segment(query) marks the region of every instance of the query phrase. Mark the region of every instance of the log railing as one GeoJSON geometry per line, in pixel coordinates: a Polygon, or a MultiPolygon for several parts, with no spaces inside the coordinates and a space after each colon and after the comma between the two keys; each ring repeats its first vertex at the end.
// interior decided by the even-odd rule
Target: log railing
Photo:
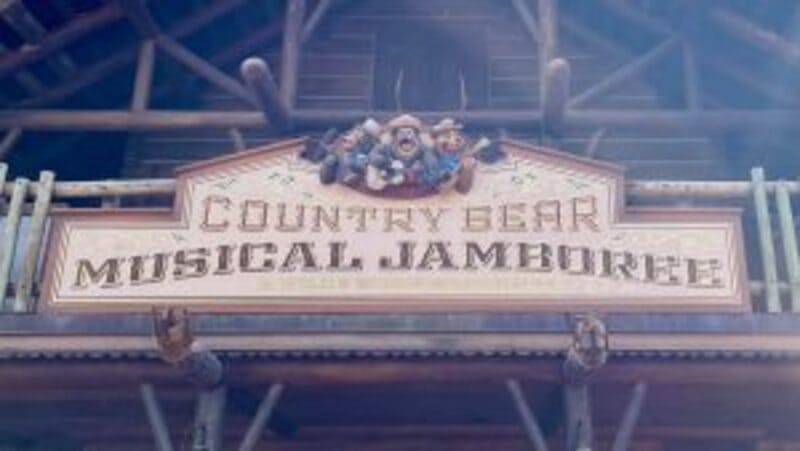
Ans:
{"type": "MultiPolygon", "coordinates": [[[[0,224],[0,287],[4,292],[1,312],[34,313],[37,274],[41,251],[46,242],[44,238],[48,213],[52,199],[61,200],[95,198],[102,199],[138,196],[172,195],[176,187],[175,179],[154,179],[56,182],[53,172],[42,171],[38,181],[30,181],[24,178],[7,181],[7,164],[0,163],[0,210],[2,217],[0,224]],[[17,248],[23,251],[21,264],[14,265],[17,248]],[[27,218],[27,233],[19,234],[23,218],[27,218]],[[15,283],[11,283],[12,269],[19,266],[15,283]]],[[[788,310],[792,312],[800,311],[800,255],[797,244],[795,217],[792,210],[791,197],[800,195],[800,181],[767,181],[763,168],[753,168],[751,181],[683,181],[631,180],[626,182],[626,192],[629,198],[696,199],[738,199],[752,202],[755,213],[758,235],[758,247],[761,257],[764,279],[751,281],[751,290],[754,296],[762,299],[767,313],[780,313],[788,310]],[[786,276],[782,281],[778,273],[778,258],[783,258],[786,276]],[[778,253],[775,247],[774,232],[781,236],[782,252],[778,253]],[[777,230],[773,230],[773,217],[777,213],[777,230]],[[784,296],[789,304],[781,303],[784,296]],[[774,202],[775,208],[769,206],[774,202]]]]}

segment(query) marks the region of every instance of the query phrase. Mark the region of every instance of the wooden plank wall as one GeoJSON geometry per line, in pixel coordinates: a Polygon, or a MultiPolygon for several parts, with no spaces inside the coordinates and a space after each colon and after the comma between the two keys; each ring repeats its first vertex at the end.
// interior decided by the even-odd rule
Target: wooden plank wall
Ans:
{"type": "MultiPolygon", "coordinates": [[[[413,33],[415,24],[441,24],[450,27],[463,27],[486,36],[489,74],[486,104],[494,109],[531,109],[538,104],[538,79],[536,47],[509,4],[474,0],[394,1],[364,0],[330,11],[315,36],[304,46],[299,74],[298,103],[299,108],[368,109],[374,107],[373,88],[375,70],[377,31],[391,23],[407,23],[413,33]]],[[[597,151],[596,158],[617,162],[627,167],[629,177],[668,179],[719,179],[729,176],[720,148],[706,136],[695,134],[657,134],[609,130],[597,151]]],[[[128,147],[124,177],[170,177],[175,166],[232,151],[233,145],[226,131],[147,133],[134,136],[128,147]]],[[[634,57],[610,52],[605,48],[570,31],[570,27],[562,26],[559,34],[561,54],[572,64],[572,93],[579,93],[634,57]]],[[[642,79],[587,105],[596,108],[659,108],[659,100],[655,93],[642,79]]],[[[202,84],[201,107],[213,109],[247,108],[238,101],[202,84]]],[[[593,131],[570,131],[553,146],[579,154],[583,153],[593,131]]],[[[248,131],[245,135],[248,145],[257,145],[277,138],[266,132],[248,131]]],[[[275,74],[279,74],[279,48],[272,48],[263,52],[275,74]]],[[[522,140],[539,141],[538,129],[511,135],[522,140]]],[[[570,11],[566,8],[560,12],[569,19],[570,11]]],[[[236,67],[228,69],[235,75],[236,67]]]]}

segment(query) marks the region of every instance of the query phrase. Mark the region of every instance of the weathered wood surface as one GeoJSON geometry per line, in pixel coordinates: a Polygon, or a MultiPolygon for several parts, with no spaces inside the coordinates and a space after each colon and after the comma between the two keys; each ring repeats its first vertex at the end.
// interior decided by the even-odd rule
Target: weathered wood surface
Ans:
{"type": "MultiPolygon", "coordinates": [[[[261,128],[267,125],[261,113],[254,111],[210,111],[198,112],[165,110],[141,112],[110,110],[82,111],[73,110],[0,110],[0,129],[20,128],[35,130],[167,130],[221,128],[261,128]]],[[[650,130],[712,131],[742,129],[793,130],[800,125],[800,112],[793,110],[709,110],[694,112],[683,111],[621,110],[588,109],[565,111],[564,125],[578,129],[608,127],[623,129],[650,130]]],[[[481,111],[409,112],[425,120],[437,120],[443,117],[452,117],[476,128],[530,128],[542,123],[541,111],[507,110],[481,111]]],[[[305,109],[291,112],[292,122],[299,128],[314,128],[351,125],[365,117],[374,117],[380,121],[397,114],[393,111],[349,110],[317,110],[305,109]]],[[[252,96],[248,93],[242,95],[253,101],[252,96]]]]}
{"type": "MultiPolygon", "coordinates": [[[[558,343],[562,342],[559,334],[571,331],[572,327],[566,315],[551,313],[467,313],[461,314],[417,314],[395,315],[367,314],[311,315],[209,314],[192,314],[193,331],[200,336],[212,335],[290,333],[328,333],[379,332],[399,335],[424,332],[431,334],[460,332],[467,333],[497,332],[541,334],[546,339],[551,332],[558,343]]],[[[751,336],[754,344],[761,338],[773,337],[777,340],[783,337],[792,338],[800,328],[800,317],[793,315],[769,315],[750,313],[612,313],[604,316],[604,320],[613,336],[624,334],[642,334],[642,344],[647,342],[646,333],[661,335],[671,334],[702,337],[706,339],[718,336],[721,340],[732,335],[751,336]]],[[[107,335],[120,336],[120,344],[108,343],[114,350],[124,346],[123,336],[149,337],[152,332],[152,316],[143,314],[119,314],[73,315],[47,315],[0,316],[0,334],[9,339],[14,335],[23,339],[25,335],[58,337],[64,335],[85,334],[88,338],[107,335]]],[[[487,340],[498,340],[502,341],[502,337],[487,337],[487,340]]],[[[149,348],[154,350],[152,341],[148,341],[149,348]]]]}

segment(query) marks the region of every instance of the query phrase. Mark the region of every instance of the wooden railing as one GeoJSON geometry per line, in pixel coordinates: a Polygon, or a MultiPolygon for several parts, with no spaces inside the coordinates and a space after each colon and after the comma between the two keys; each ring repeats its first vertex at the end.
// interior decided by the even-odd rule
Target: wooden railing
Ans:
{"type": "MultiPolygon", "coordinates": [[[[59,200],[89,198],[111,199],[123,197],[173,194],[176,186],[175,179],[156,179],[56,182],[54,172],[42,170],[38,182],[19,177],[12,181],[7,181],[8,166],[0,162],[0,206],[4,215],[0,251],[0,288],[4,293],[1,312],[31,313],[36,311],[35,292],[39,262],[43,246],[48,214],[52,199],[59,200]],[[14,283],[10,283],[17,247],[23,250],[21,267],[14,283]],[[24,215],[29,215],[27,234],[19,235],[21,221],[24,215]]],[[[791,197],[800,194],[800,181],[767,181],[763,168],[752,168],[751,181],[683,181],[631,180],[625,183],[628,198],[712,199],[739,199],[752,202],[755,212],[763,280],[751,280],[751,294],[763,300],[766,313],[779,313],[787,311],[781,299],[787,297],[789,312],[800,312],[800,262],[791,197]],[[786,277],[781,281],[778,269],[778,255],[773,237],[772,216],[777,213],[778,234],[782,237],[782,254],[786,277]],[[772,199],[775,203],[774,214],[770,206],[772,199]]]]}

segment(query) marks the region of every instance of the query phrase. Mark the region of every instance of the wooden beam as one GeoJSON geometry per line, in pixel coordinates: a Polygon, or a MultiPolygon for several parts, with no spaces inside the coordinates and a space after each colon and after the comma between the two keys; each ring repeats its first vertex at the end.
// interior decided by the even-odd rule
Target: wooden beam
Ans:
{"type": "Polygon", "coordinates": [[[590,158],[594,158],[596,155],[600,145],[607,132],[607,128],[600,128],[593,133],[588,142],[584,151],[584,156],[590,158]]]}
{"type": "Polygon", "coordinates": [[[539,68],[540,92],[543,93],[545,89],[545,83],[546,73],[548,65],[552,59],[556,58],[558,50],[558,45],[557,26],[558,22],[557,17],[557,0],[538,0],[539,26],[540,38],[538,44],[538,48],[539,52],[538,56],[539,68]]]}
{"type": "Polygon", "coordinates": [[[287,129],[290,123],[290,113],[288,105],[282,96],[269,68],[267,64],[262,58],[252,57],[243,61],[241,65],[241,73],[254,97],[268,120],[272,124],[279,130],[283,130],[287,129]]]}
{"type": "Polygon", "coordinates": [[[71,20],[62,27],[47,34],[35,45],[30,45],[0,56],[0,77],[12,74],[22,67],[40,60],[72,43],[90,32],[120,19],[123,15],[121,9],[114,3],[110,3],[96,10],[86,13],[71,20]]]}
{"type": "Polygon", "coordinates": [[[246,149],[247,145],[243,135],[241,131],[237,128],[232,128],[228,131],[231,139],[234,145],[234,151],[242,151],[246,149]]]}
{"type": "Polygon", "coordinates": [[[173,451],[174,448],[171,441],[168,428],[164,419],[164,415],[153,388],[151,384],[140,384],[140,393],[145,410],[153,435],[155,443],[156,451],[173,451]]]}
{"type": "MultiPolygon", "coordinates": [[[[43,41],[46,37],[47,31],[30,12],[21,0],[3,0],[0,4],[0,13],[8,25],[16,31],[27,43],[36,45],[43,41]]],[[[47,65],[58,75],[65,77],[73,73],[76,69],[75,64],[70,57],[63,53],[59,53],[54,55],[47,61],[47,65]]]]}
{"type": "Polygon", "coordinates": [[[13,299],[7,297],[7,289],[11,280],[11,272],[16,250],[17,235],[18,235],[22,211],[21,212],[27,192],[27,185],[29,181],[24,178],[18,178],[14,181],[13,188],[10,200],[8,204],[8,212],[5,218],[4,225],[2,242],[0,246],[0,311],[10,312],[13,299]]]}
{"type": "Polygon", "coordinates": [[[205,390],[200,393],[197,402],[192,441],[192,451],[222,451],[222,423],[224,415],[226,400],[226,386],[220,386],[213,389],[205,390]]]}
{"type": "MultiPolygon", "coordinates": [[[[214,128],[260,128],[268,124],[261,111],[200,111],[164,110],[140,112],[113,110],[1,110],[0,115],[0,129],[22,128],[28,130],[70,130],[93,131],[128,130],[160,130],[214,128]]],[[[711,131],[736,129],[773,130],[796,130],[800,125],[800,111],[790,109],[738,110],[706,110],[695,112],[676,110],[637,110],[591,109],[565,111],[564,124],[571,128],[614,128],[661,131],[711,131]]],[[[521,110],[493,110],[487,111],[411,112],[426,121],[435,121],[445,117],[452,117],[477,128],[518,128],[527,129],[542,123],[541,111],[521,110]]],[[[306,109],[291,112],[292,124],[298,128],[312,129],[351,125],[365,117],[374,117],[380,121],[397,115],[395,111],[306,109]]]]}
{"type": "Polygon", "coordinates": [[[258,408],[250,425],[247,430],[239,447],[239,451],[254,451],[259,440],[263,434],[264,429],[273,413],[282,393],[284,388],[283,384],[278,383],[270,386],[258,408]]]}
{"type": "Polygon", "coordinates": [[[639,75],[656,63],[669,52],[681,43],[681,39],[677,36],[672,36],[643,55],[619,68],[594,85],[574,97],[569,101],[568,106],[572,108],[581,106],[607,93],[633,78],[639,75]]]}
{"type": "Polygon", "coordinates": [[[0,141],[0,161],[5,160],[10,152],[20,139],[22,135],[22,128],[17,127],[9,129],[0,141]]]}
{"type": "Polygon", "coordinates": [[[331,5],[332,0],[320,0],[314,10],[306,21],[303,27],[301,41],[303,43],[307,42],[312,37],[331,5]]]}
{"type": "Polygon", "coordinates": [[[781,59],[785,62],[796,65],[800,63],[800,45],[792,43],[778,34],[766,29],[735,13],[721,8],[716,8],[711,11],[710,16],[713,20],[730,34],[751,45],[765,52],[775,56],[781,59]]]}
{"type": "Polygon", "coordinates": [[[35,281],[41,255],[41,250],[45,235],[55,179],[55,174],[51,171],[41,171],[36,191],[33,210],[28,222],[28,233],[22,265],[17,281],[13,306],[14,311],[18,313],[33,313],[35,309],[33,297],[35,281]]]}
{"type": "Polygon", "coordinates": [[[610,39],[605,35],[583,24],[577,20],[562,13],[559,17],[559,25],[570,34],[571,34],[588,44],[597,47],[599,51],[605,52],[616,57],[627,58],[631,56],[629,51],[610,39]]]}
{"type": "Polygon", "coordinates": [[[566,419],[565,438],[566,445],[565,449],[569,451],[591,451],[593,448],[593,430],[590,401],[588,383],[584,382],[569,382],[564,385],[564,398],[566,419]]]}
{"type": "Polygon", "coordinates": [[[149,11],[147,4],[147,0],[116,0],[129,20],[133,25],[141,36],[145,38],[151,39],[157,36],[160,32],[160,28],[153,18],[149,11]]]}
{"type": "Polygon", "coordinates": [[[548,451],[548,447],[546,441],[533,412],[530,408],[518,381],[514,379],[507,379],[506,385],[509,392],[529,441],[536,451],[548,451]]]}
{"type": "Polygon", "coordinates": [[[782,240],[785,266],[787,277],[789,281],[791,297],[790,311],[795,312],[800,311],[800,250],[797,243],[797,233],[791,199],[787,182],[781,180],[775,189],[776,205],[779,218],[780,230],[782,240]]]}
{"type": "Polygon", "coordinates": [[[540,28],[526,0],[512,0],[512,4],[518,16],[534,43],[539,43],[541,39],[540,33],[540,28]]]}
{"type": "MultiPolygon", "coordinates": [[[[46,91],[37,97],[20,102],[17,106],[31,107],[40,106],[62,100],[91,85],[135,62],[138,48],[131,46],[91,65],[68,79],[64,82],[46,91]]],[[[168,30],[167,34],[174,38],[179,39],[188,35],[208,24],[242,4],[245,0],[219,0],[206,8],[202,9],[197,13],[177,23],[168,30]]]]}
{"type": "Polygon", "coordinates": [[[778,284],[778,275],[776,254],[772,231],[772,222],[770,216],[769,198],[765,186],[765,172],[763,168],[757,167],[751,170],[752,187],[756,218],[759,246],[766,289],[766,308],[768,313],[781,313],[782,307],[778,284]]]}
{"type": "MultiPolygon", "coordinates": [[[[257,385],[278,380],[293,385],[310,386],[322,384],[337,386],[369,384],[438,383],[472,382],[477,383],[496,383],[510,377],[540,383],[557,383],[562,380],[558,362],[552,359],[524,358],[510,359],[476,357],[472,359],[411,359],[379,360],[361,359],[339,360],[304,360],[258,359],[238,361],[229,367],[227,382],[231,385],[257,385]]],[[[0,375],[3,381],[0,392],[8,393],[23,389],[40,390],[44,393],[57,387],[61,389],[127,390],[141,383],[150,383],[167,388],[187,388],[185,377],[160,361],[137,358],[136,360],[112,359],[81,360],[71,359],[56,360],[10,359],[0,366],[0,375]],[[52,377],[58,373],[57,385],[52,377]]],[[[764,384],[776,384],[796,387],[800,378],[800,363],[795,361],[745,360],[662,359],[615,359],[592,377],[595,384],[632,384],[646,380],[651,387],[674,384],[696,384],[701,386],[752,387],[752,381],[757,380],[764,384]]],[[[120,337],[107,337],[105,341],[114,341],[120,337]]]]}
{"type": "Polygon", "coordinates": [[[7,129],[18,127],[33,130],[147,130],[194,129],[211,127],[228,129],[233,127],[248,128],[264,127],[266,122],[262,113],[258,111],[213,112],[196,112],[161,110],[157,111],[136,112],[113,110],[73,111],[56,110],[50,111],[22,110],[14,111],[0,111],[0,128],[7,129]]]}
{"type": "Polygon", "coordinates": [[[164,35],[160,35],[154,40],[160,49],[177,61],[185,66],[202,78],[226,92],[250,105],[257,106],[256,102],[250,94],[246,87],[237,81],[192,52],[173,39],[164,35]]]}
{"type": "Polygon", "coordinates": [[[138,61],[135,78],[131,107],[132,111],[142,111],[146,110],[150,99],[150,94],[152,87],[152,82],[155,59],[155,45],[152,39],[147,39],[141,43],[138,57],[138,61]]]}
{"type": "MultiPolygon", "coordinates": [[[[745,198],[751,195],[752,183],[742,181],[685,181],[663,180],[627,180],[625,185],[626,193],[631,197],[664,197],[692,199],[703,198],[709,199],[730,198],[745,198]]],[[[59,199],[72,198],[93,198],[115,196],[171,195],[175,193],[176,185],[175,179],[165,178],[160,179],[111,180],[107,181],[78,181],[56,182],[54,188],[54,197],[59,199]]],[[[779,183],[784,184],[790,195],[800,194],[800,182],[764,182],[768,192],[775,192],[779,183]]],[[[8,196],[13,190],[13,183],[7,183],[0,191],[8,196]]],[[[29,184],[28,195],[34,195],[38,186],[37,182],[29,184]]],[[[598,135],[603,135],[604,129],[600,129],[593,134],[593,138],[598,135]]]]}
{"type": "Polygon", "coordinates": [[[294,107],[295,103],[298,79],[298,75],[302,42],[301,35],[305,13],[306,0],[288,0],[284,26],[281,67],[280,90],[283,101],[290,109],[294,107]]]}
{"type": "Polygon", "coordinates": [[[542,106],[542,116],[544,127],[547,131],[551,132],[557,135],[563,131],[566,108],[569,96],[571,72],[569,63],[565,60],[561,58],[555,58],[546,65],[544,75],[542,106]]]}
{"type": "Polygon", "coordinates": [[[602,5],[613,13],[646,29],[647,32],[664,37],[669,36],[673,34],[673,30],[668,26],[633,7],[629,3],[616,0],[602,0],[602,5]]]}
{"type": "Polygon", "coordinates": [[[682,63],[684,75],[685,103],[689,111],[698,111],[701,107],[701,98],[700,81],[697,66],[696,56],[693,45],[685,39],[682,41],[682,63]]]}
{"type": "Polygon", "coordinates": [[[611,451],[626,451],[628,450],[640,415],[647,389],[647,384],[640,382],[635,385],[628,404],[624,413],[622,421],[616,434],[613,442],[611,451]]]}

